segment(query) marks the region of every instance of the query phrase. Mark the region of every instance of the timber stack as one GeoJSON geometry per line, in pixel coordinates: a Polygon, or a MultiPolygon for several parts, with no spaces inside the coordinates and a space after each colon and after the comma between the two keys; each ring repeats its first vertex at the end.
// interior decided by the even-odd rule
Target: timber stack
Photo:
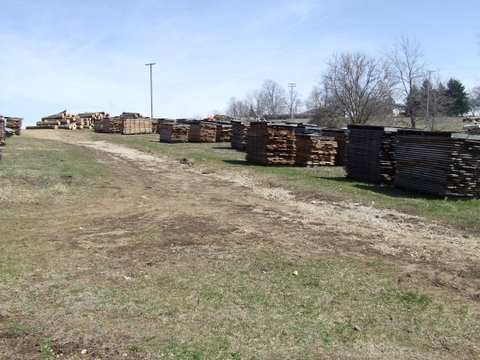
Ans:
{"type": "Polygon", "coordinates": [[[216,126],[216,142],[231,142],[232,138],[232,125],[223,123],[217,123],[216,126]]]}
{"type": "Polygon", "coordinates": [[[393,182],[395,177],[395,144],[397,128],[379,126],[361,125],[348,125],[348,140],[346,160],[346,166],[347,178],[353,180],[369,182],[380,184],[381,183],[389,184],[393,182]]]}
{"type": "Polygon", "coordinates": [[[345,161],[347,149],[347,129],[326,129],[322,129],[321,132],[322,136],[333,137],[337,144],[336,154],[335,159],[335,166],[345,166],[345,161]]]}
{"type": "Polygon", "coordinates": [[[98,121],[102,121],[110,115],[104,112],[85,112],[83,113],[79,113],[77,116],[77,122],[76,120],[77,129],[81,129],[85,128],[90,129],[94,128],[95,132],[95,123],[98,121]]]}
{"type": "Polygon", "coordinates": [[[41,121],[36,122],[36,126],[29,126],[25,128],[29,129],[60,129],[75,130],[76,126],[77,116],[70,113],[66,110],[59,113],[47,116],[42,118],[41,121]]]}
{"type": "Polygon", "coordinates": [[[296,150],[295,165],[309,167],[330,165],[331,166],[335,165],[335,160],[337,144],[333,137],[327,137],[316,134],[296,134],[296,150]]]}
{"type": "MultiPolygon", "coordinates": [[[[6,122],[5,117],[4,119],[2,115],[0,115],[0,146],[4,146],[5,144],[6,135],[5,128],[6,122]]],[[[1,155],[0,153],[0,157],[1,159],[1,155]]]]}
{"type": "Polygon", "coordinates": [[[238,150],[246,150],[247,146],[247,132],[250,125],[250,120],[231,120],[232,132],[231,147],[238,150]]]}
{"type": "Polygon", "coordinates": [[[188,141],[191,142],[201,143],[205,142],[210,143],[216,142],[216,133],[217,129],[216,124],[207,122],[199,121],[191,121],[189,130],[188,135],[188,141]]]}
{"type": "Polygon", "coordinates": [[[188,142],[188,136],[190,125],[186,124],[171,122],[165,122],[160,125],[160,142],[175,143],[183,143],[188,142]]]}
{"type": "Polygon", "coordinates": [[[14,132],[16,136],[21,135],[21,130],[23,118],[15,117],[5,117],[6,123],[6,127],[12,129],[14,132]]]}
{"type": "Polygon", "coordinates": [[[174,124],[178,122],[174,119],[163,118],[159,118],[158,120],[157,118],[157,123],[156,134],[157,132],[160,136],[161,130],[161,126],[164,124],[174,124]]]}
{"type": "Polygon", "coordinates": [[[395,181],[395,186],[437,196],[465,198],[480,198],[480,136],[462,133],[440,132],[431,132],[411,130],[399,130],[396,149],[397,175],[395,181]]]}
{"type": "Polygon", "coordinates": [[[136,118],[132,119],[123,119],[123,128],[122,135],[148,134],[152,134],[152,126],[151,119],[147,118],[136,118]]]}
{"type": "Polygon", "coordinates": [[[246,158],[247,162],[265,165],[295,165],[296,146],[295,137],[295,125],[276,122],[252,122],[247,133],[247,151],[246,158]]]}

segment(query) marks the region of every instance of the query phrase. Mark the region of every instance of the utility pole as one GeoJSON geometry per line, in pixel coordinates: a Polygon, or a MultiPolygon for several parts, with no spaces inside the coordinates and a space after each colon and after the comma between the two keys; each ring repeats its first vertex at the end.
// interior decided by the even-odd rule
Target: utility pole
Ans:
{"type": "Polygon", "coordinates": [[[150,118],[153,119],[153,91],[152,74],[152,66],[157,64],[155,63],[149,63],[144,65],[149,66],[150,74],[150,100],[151,114],[150,118]]]}
{"type": "Polygon", "coordinates": [[[429,117],[429,104],[431,81],[431,73],[435,71],[431,70],[427,70],[428,74],[428,81],[427,92],[426,111],[426,120],[428,125],[430,126],[429,117]]]}
{"type": "Polygon", "coordinates": [[[296,83],[289,83],[288,86],[290,89],[290,108],[291,113],[290,115],[292,121],[293,119],[293,111],[294,107],[293,102],[293,88],[296,87],[296,83]]]}

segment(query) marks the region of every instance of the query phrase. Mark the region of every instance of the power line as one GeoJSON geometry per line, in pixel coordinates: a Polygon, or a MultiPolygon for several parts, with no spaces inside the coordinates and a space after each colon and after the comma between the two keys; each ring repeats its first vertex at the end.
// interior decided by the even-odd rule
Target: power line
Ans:
{"type": "Polygon", "coordinates": [[[149,66],[150,74],[150,100],[151,114],[150,118],[153,119],[153,91],[152,74],[152,66],[157,64],[155,63],[147,63],[146,66],[149,66]]]}

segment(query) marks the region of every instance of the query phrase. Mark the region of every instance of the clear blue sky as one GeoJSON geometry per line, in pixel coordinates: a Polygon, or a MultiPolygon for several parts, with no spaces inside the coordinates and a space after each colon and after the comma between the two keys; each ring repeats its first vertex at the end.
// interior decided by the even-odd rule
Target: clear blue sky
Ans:
{"type": "Polygon", "coordinates": [[[335,52],[362,50],[374,56],[380,55],[385,47],[401,34],[414,38],[422,45],[429,69],[437,70],[441,79],[458,78],[468,89],[480,84],[480,0],[435,1],[431,0],[401,1],[377,0],[237,0],[178,0],[174,1],[132,0],[0,0],[0,115],[24,117],[27,124],[33,124],[43,116],[67,109],[73,112],[104,110],[115,116],[123,111],[140,112],[148,116],[150,109],[148,62],[154,62],[154,116],[159,117],[190,117],[197,114],[207,116],[216,110],[223,112],[231,95],[241,99],[250,91],[259,87],[264,79],[273,79],[286,88],[289,82],[296,82],[298,91],[305,99],[325,68],[325,63],[335,52]]]}

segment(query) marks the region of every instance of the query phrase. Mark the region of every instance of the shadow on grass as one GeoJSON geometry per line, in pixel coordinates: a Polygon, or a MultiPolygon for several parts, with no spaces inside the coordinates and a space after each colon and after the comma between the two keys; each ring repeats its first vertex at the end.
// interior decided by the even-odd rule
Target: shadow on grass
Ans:
{"type": "Polygon", "coordinates": [[[241,165],[241,166],[260,167],[265,167],[265,166],[258,164],[248,162],[245,160],[226,159],[222,160],[222,161],[231,165],[235,165],[237,166],[241,165]]]}

